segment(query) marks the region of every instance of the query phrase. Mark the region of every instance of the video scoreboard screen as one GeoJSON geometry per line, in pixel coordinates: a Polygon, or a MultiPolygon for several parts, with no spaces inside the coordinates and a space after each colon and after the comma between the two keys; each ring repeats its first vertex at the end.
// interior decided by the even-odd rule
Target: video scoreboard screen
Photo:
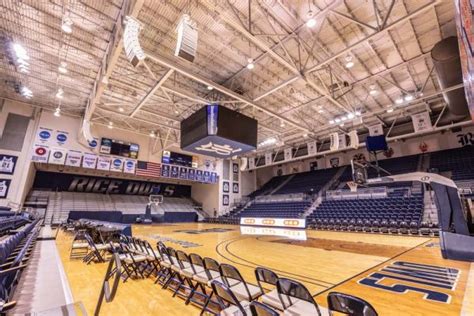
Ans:
{"type": "Polygon", "coordinates": [[[138,144],[130,143],[112,139],[106,138],[102,138],[101,140],[100,153],[114,155],[119,156],[136,159],[138,158],[139,146],[138,144]]]}
{"type": "Polygon", "coordinates": [[[197,159],[194,157],[190,155],[182,154],[174,152],[167,151],[163,151],[162,159],[162,163],[181,166],[197,168],[197,159]]]}

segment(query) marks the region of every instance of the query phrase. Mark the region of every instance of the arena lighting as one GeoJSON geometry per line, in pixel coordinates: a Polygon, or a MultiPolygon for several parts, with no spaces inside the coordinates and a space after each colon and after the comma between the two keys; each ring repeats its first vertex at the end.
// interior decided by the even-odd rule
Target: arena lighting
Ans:
{"type": "Polygon", "coordinates": [[[407,94],[406,96],[405,94],[404,100],[408,102],[413,100],[414,99],[413,95],[409,94],[407,94]]]}
{"type": "Polygon", "coordinates": [[[28,87],[24,86],[22,86],[21,91],[20,90],[22,96],[28,99],[32,98],[33,97],[33,93],[32,92],[28,87]]]}
{"type": "Polygon", "coordinates": [[[345,62],[345,67],[348,68],[348,69],[353,67],[354,66],[354,62],[352,61],[353,57],[351,55],[347,55],[345,58],[346,64],[345,62]]]}
{"type": "Polygon", "coordinates": [[[140,45],[138,37],[139,33],[141,29],[141,24],[136,20],[129,16],[125,16],[125,27],[123,37],[123,42],[126,55],[128,60],[134,67],[137,66],[140,61],[144,60],[146,56],[140,45]]]}
{"type": "Polygon", "coordinates": [[[255,65],[254,66],[253,60],[252,58],[248,58],[247,63],[248,61],[247,67],[246,65],[247,69],[251,70],[254,69],[255,65]]]}
{"type": "Polygon", "coordinates": [[[63,96],[64,92],[62,88],[59,88],[56,94],[56,98],[63,99],[63,96]]]}
{"type": "Polygon", "coordinates": [[[277,139],[273,137],[269,137],[271,138],[268,138],[260,143],[259,146],[266,146],[275,144],[277,141],[277,139]]]}
{"type": "Polygon", "coordinates": [[[304,133],[306,134],[303,134],[303,137],[306,138],[308,137],[308,134],[304,133]]]}
{"type": "Polygon", "coordinates": [[[150,131],[149,136],[153,138],[157,137],[156,136],[155,132],[154,131],[150,131]]]}
{"type": "Polygon", "coordinates": [[[404,98],[400,97],[396,99],[395,102],[397,104],[402,104],[403,103],[403,99],[404,98]]]}
{"type": "Polygon", "coordinates": [[[361,111],[356,111],[355,114],[357,116],[361,116],[361,111]]]}
{"type": "Polygon", "coordinates": [[[207,86],[207,90],[211,91],[211,90],[215,89],[211,86],[209,85],[207,86]]]}
{"type": "Polygon", "coordinates": [[[341,119],[340,118],[336,118],[335,121],[336,123],[340,123],[341,121],[341,119]]]}
{"type": "Polygon", "coordinates": [[[344,123],[340,123],[339,125],[340,127],[344,127],[344,123]]]}
{"type": "Polygon", "coordinates": [[[389,110],[388,108],[386,112],[389,113],[391,113],[395,110],[393,108],[389,108],[389,110]]]}
{"type": "Polygon", "coordinates": [[[375,89],[375,85],[371,85],[370,88],[369,94],[372,95],[372,96],[377,94],[379,92],[375,89]]]}
{"type": "Polygon", "coordinates": [[[283,121],[280,122],[280,127],[285,127],[285,122],[283,121]]]}
{"type": "Polygon", "coordinates": [[[356,116],[352,113],[349,113],[347,116],[348,119],[352,119],[356,116]]]}
{"type": "Polygon", "coordinates": [[[72,29],[73,23],[69,16],[65,16],[63,19],[61,27],[62,31],[68,34],[72,33],[72,29]]]}
{"type": "Polygon", "coordinates": [[[111,121],[110,120],[107,127],[110,129],[114,128],[113,127],[113,122],[111,121]]]}
{"type": "Polygon", "coordinates": [[[17,43],[12,43],[12,47],[17,59],[16,60],[19,71],[23,73],[29,73],[29,68],[30,64],[27,62],[30,58],[26,50],[21,44],[17,43]]]}
{"type": "Polygon", "coordinates": [[[58,70],[59,72],[64,74],[68,72],[67,68],[65,67],[67,67],[67,63],[63,61],[63,62],[60,63],[60,66],[58,66],[58,70]]]}
{"type": "Polygon", "coordinates": [[[334,124],[336,122],[334,120],[330,120],[329,123],[330,124],[334,124]]]}
{"type": "Polygon", "coordinates": [[[59,117],[61,116],[61,112],[60,114],[61,110],[60,107],[58,107],[55,109],[54,116],[59,117]]]}
{"type": "Polygon", "coordinates": [[[345,121],[349,118],[346,116],[342,116],[341,119],[341,121],[345,121]]]}
{"type": "Polygon", "coordinates": [[[314,17],[314,13],[310,10],[307,15],[308,16],[308,20],[306,22],[306,26],[310,28],[314,28],[312,27],[316,26],[317,21],[316,20],[314,17]]]}
{"type": "Polygon", "coordinates": [[[325,112],[323,109],[319,109],[318,112],[319,113],[321,114],[325,112]]]}
{"type": "Polygon", "coordinates": [[[119,112],[124,112],[124,108],[123,107],[119,107],[119,112]]]}

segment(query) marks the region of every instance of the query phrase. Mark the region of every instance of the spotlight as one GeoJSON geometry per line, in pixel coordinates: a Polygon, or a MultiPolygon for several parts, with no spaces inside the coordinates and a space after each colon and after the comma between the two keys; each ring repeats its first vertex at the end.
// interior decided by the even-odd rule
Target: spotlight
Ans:
{"type": "Polygon", "coordinates": [[[354,62],[351,60],[353,59],[351,55],[347,55],[345,58],[346,64],[345,62],[345,67],[348,68],[348,69],[353,67],[354,66],[354,62]]]}
{"type": "Polygon", "coordinates": [[[405,94],[404,100],[408,102],[413,100],[414,99],[413,95],[409,94],[407,94],[406,96],[405,94]]]}
{"type": "Polygon", "coordinates": [[[341,119],[337,118],[335,120],[336,123],[340,123],[341,121],[341,119]]]}
{"type": "Polygon", "coordinates": [[[334,124],[336,122],[334,120],[330,120],[329,123],[330,124],[334,124]]]}
{"type": "Polygon", "coordinates": [[[64,92],[62,88],[59,88],[56,94],[56,98],[63,99],[63,94],[64,92]]]}
{"type": "Polygon", "coordinates": [[[317,22],[312,11],[310,10],[307,15],[308,16],[308,20],[306,22],[306,26],[310,28],[313,28],[315,26],[317,22]]]}
{"type": "Polygon", "coordinates": [[[246,68],[250,70],[254,69],[255,65],[254,66],[253,60],[252,58],[248,58],[248,63],[246,67],[248,67],[246,68]]]}
{"type": "Polygon", "coordinates": [[[388,108],[386,112],[389,113],[391,113],[395,110],[393,108],[389,108],[389,110],[388,108]]]}
{"type": "Polygon", "coordinates": [[[397,104],[402,104],[403,103],[403,99],[404,98],[400,97],[396,99],[395,102],[397,104]]]}
{"type": "Polygon", "coordinates": [[[356,111],[355,114],[357,116],[361,116],[361,111],[356,111]]]}
{"type": "Polygon", "coordinates": [[[62,63],[61,61],[59,68],[58,66],[58,70],[59,72],[64,74],[68,72],[66,71],[68,71],[66,67],[67,67],[67,63],[63,61],[62,63]]]}
{"type": "Polygon", "coordinates": [[[107,127],[110,129],[114,128],[113,127],[113,122],[111,121],[110,120],[107,127]]]}
{"type": "Polygon", "coordinates": [[[211,86],[209,85],[207,86],[207,90],[211,91],[211,90],[215,89],[211,86]]]}
{"type": "Polygon", "coordinates": [[[73,23],[69,16],[65,16],[62,23],[61,28],[64,32],[68,34],[72,33],[72,27],[73,23]]]}
{"type": "Polygon", "coordinates": [[[356,116],[352,113],[350,113],[347,115],[348,119],[352,119],[356,116]]]}
{"type": "Polygon", "coordinates": [[[28,99],[32,98],[33,97],[33,93],[32,92],[28,87],[24,86],[22,87],[20,92],[22,96],[28,99]]]}
{"type": "Polygon", "coordinates": [[[346,121],[348,119],[347,116],[342,116],[341,119],[341,121],[346,121]]]}
{"type": "Polygon", "coordinates": [[[151,131],[149,135],[150,137],[155,138],[156,136],[155,132],[153,131],[151,131]]]}
{"type": "Polygon", "coordinates": [[[60,114],[61,110],[60,107],[58,107],[55,109],[54,116],[59,117],[61,116],[61,112],[60,114]]]}
{"type": "Polygon", "coordinates": [[[123,107],[119,107],[119,112],[124,112],[124,108],[123,107]]]}

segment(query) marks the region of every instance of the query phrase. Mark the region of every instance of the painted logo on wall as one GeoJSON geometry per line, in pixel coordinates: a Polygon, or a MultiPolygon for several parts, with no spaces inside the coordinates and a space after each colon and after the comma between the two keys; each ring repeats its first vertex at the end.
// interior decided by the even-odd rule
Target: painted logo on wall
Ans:
{"type": "Polygon", "coordinates": [[[39,133],[39,137],[44,140],[48,140],[51,136],[51,133],[48,131],[44,130],[39,133]]]}
{"type": "Polygon", "coordinates": [[[467,132],[469,133],[455,135],[458,138],[458,142],[461,146],[465,146],[474,145],[474,134],[470,132],[467,132]]]}

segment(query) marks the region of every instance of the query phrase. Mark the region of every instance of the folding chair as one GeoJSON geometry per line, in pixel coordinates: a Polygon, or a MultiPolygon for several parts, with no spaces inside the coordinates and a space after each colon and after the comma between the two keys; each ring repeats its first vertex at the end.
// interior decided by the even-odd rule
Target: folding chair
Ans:
{"type": "Polygon", "coordinates": [[[170,260],[168,251],[165,245],[160,241],[157,244],[157,251],[159,252],[160,256],[160,262],[159,260],[160,269],[157,273],[157,277],[155,281],[155,284],[159,282],[163,284],[163,286],[164,286],[171,274],[171,262],[170,260]]]}
{"type": "Polygon", "coordinates": [[[160,258],[160,254],[154,251],[152,247],[149,243],[148,241],[141,241],[149,264],[149,272],[146,277],[148,277],[154,273],[158,273],[160,269],[160,264],[159,266],[160,258]]]}
{"type": "Polygon", "coordinates": [[[179,264],[180,268],[179,274],[181,282],[177,286],[174,292],[173,297],[177,295],[184,296],[187,302],[191,294],[194,287],[193,280],[194,273],[189,256],[184,252],[180,250],[177,250],[176,253],[177,260],[179,264]],[[185,292],[183,293],[178,292],[184,288],[185,292]],[[189,290],[189,293],[187,295],[186,290],[189,290]]]}
{"type": "Polygon", "coordinates": [[[121,242],[118,250],[122,268],[123,268],[122,275],[124,278],[123,282],[125,282],[130,278],[134,276],[141,278],[145,278],[143,273],[146,267],[142,264],[148,259],[144,255],[138,254],[131,250],[130,246],[125,243],[121,242]]]}
{"type": "Polygon", "coordinates": [[[170,261],[171,265],[170,266],[170,274],[168,278],[162,287],[164,289],[168,288],[168,287],[171,283],[173,280],[176,284],[177,282],[177,288],[183,282],[182,278],[180,276],[181,267],[178,261],[176,250],[170,247],[167,247],[168,257],[170,261]]]}
{"type": "Polygon", "coordinates": [[[212,281],[211,283],[212,289],[216,296],[218,305],[221,310],[219,315],[225,316],[229,316],[240,315],[245,316],[250,315],[250,306],[248,301],[243,300],[239,299],[231,289],[227,286],[217,281],[212,281]]]}
{"type": "Polygon", "coordinates": [[[192,252],[189,256],[191,264],[192,269],[194,273],[192,278],[195,282],[190,294],[185,303],[186,305],[190,302],[193,302],[202,306],[201,302],[193,299],[194,295],[197,294],[204,298],[204,302],[207,300],[208,296],[206,292],[206,286],[209,280],[209,278],[205,270],[204,263],[202,257],[192,252]],[[200,292],[197,291],[198,288],[200,288],[200,292]]]}
{"type": "Polygon", "coordinates": [[[198,274],[194,276],[194,280],[201,283],[205,286],[211,287],[211,293],[207,297],[201,311],[201,316],[205,312],[213,312],[207,307],[212,301],[212,297],[214,294],[211,283],[215,281],[222,283],[224,282],[221,277],[220,270],[220,264],[215,260],[206,256],[203,260],[205,272],[204,274],[198,274]]]}
{"type": "Polygon", "coordinates": [[[254,316],[279,316],[279,313],[268,306],[259,302],[255,301],[254,301],[250,303],[250,307],[251,315],[254,316]]]}
{"type": "Polygon", "coordinates": [[[70,259],[81,259],[89,253],[89,244],[87,240],[84,236],[85,232],[81,231],[75,235],[71,246],[70,253],[70,259]]]}
{"type": "Polygon", "coordinates": [[[249,302],[257,298],[263,294],[259,286],[246,282],[238,270],[234,266],[227,264],[220,264],[220,271],[221,277],[225,284],[232,290],[239,300],[245,300],[249,302]]]}
{"type": "Polygon", "coordinates": [[[375,310],[370,303],[360,298],[350,295],[342,293],[336,292],[329,292],[327,299],[330,315],[334,314],[331,312],[336,312],[341,313],[352,316],[379,316],[375,310]]]}
{"type": "MultiPolygon", "coordinates": [[[[255,270],[255,274],[258,286],[259,286],[262,293],[264,293],[260,298],[263,303],[277,309],[282,310],[284,309],[284,306],[280,299],[278,292],[276,288],[276,284],[278,279],[278,275],[274,272],[268,269],[261,267],[257,267],[255,270]],[[273,287],[273,288],[265,293],[262,282],[273,287]]],[[[286,305],[290,305],[288,300],[286,297],[286,305]]]]}
{"type": "Polygon", "coordinates": [[[289,306],[285,306],[284,313],[287,315],[317,315],[321,316],[321,312],[319,307],[306,287],[302,284],[296,281],[284,278],[279,278],[277,282],[277,289],[281,300],[283,304],[284,302],[283,295],[287,297],[291,305],[289,306]]]}
{"type": "Polygon", "coordinates": [[[89,234],[85,233],[84,236],[89,245],[89,252],[88,254],[84,256],[83,261],[89,264],[94,261],[100,263],[106,262],[105,261],[104,256],[106,253],[109,248],[110,250],[110,245],[104,244],[95,244],[89,234]]]}

